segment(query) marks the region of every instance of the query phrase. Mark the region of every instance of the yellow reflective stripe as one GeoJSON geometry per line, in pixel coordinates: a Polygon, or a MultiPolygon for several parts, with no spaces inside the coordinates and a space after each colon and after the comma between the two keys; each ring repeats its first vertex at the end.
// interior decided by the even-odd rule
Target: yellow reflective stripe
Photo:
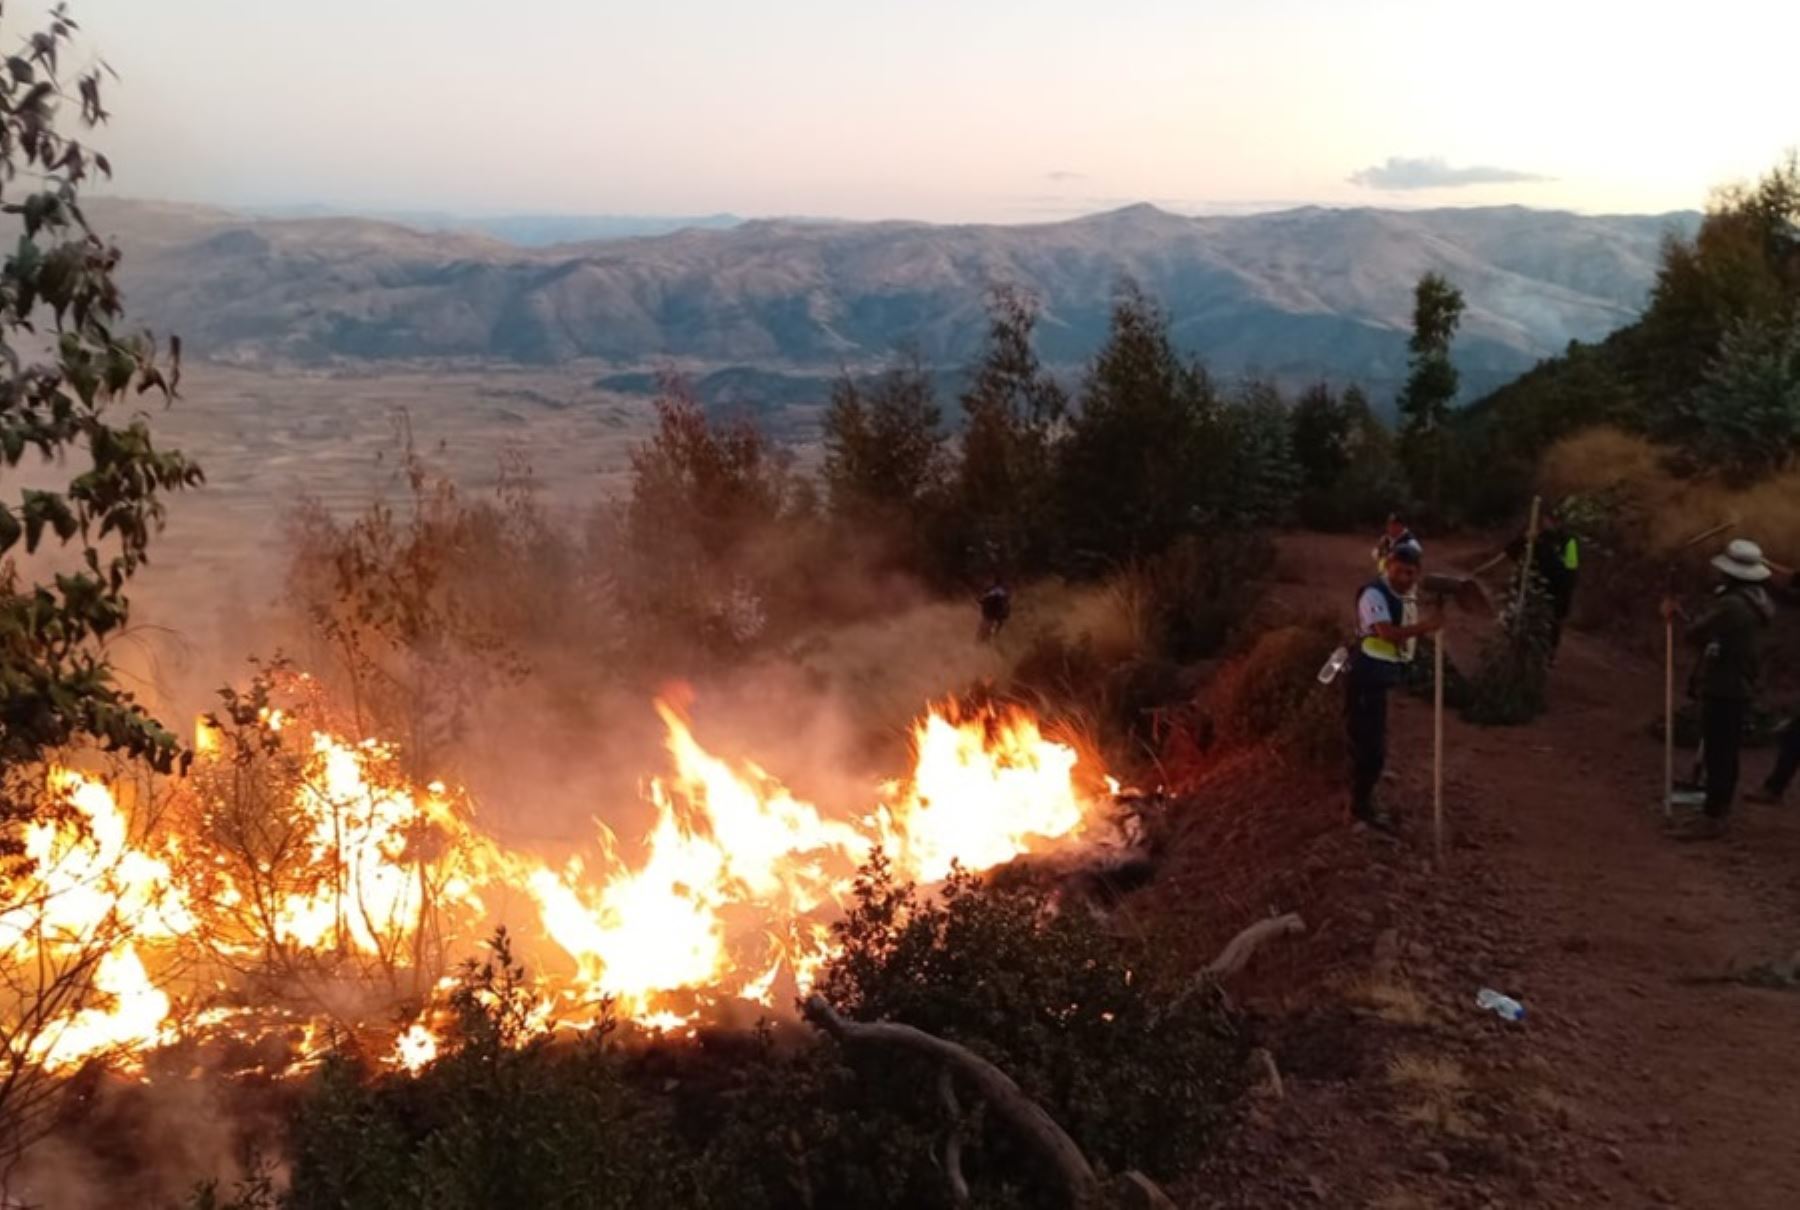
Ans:
{"type": "Polygon", "coordinates": [[[1402,657],[1397,645],[1371,634],[1362,640],[1362,651],[1368,656],[1389,662],[1402,662],[1402,657]]]}

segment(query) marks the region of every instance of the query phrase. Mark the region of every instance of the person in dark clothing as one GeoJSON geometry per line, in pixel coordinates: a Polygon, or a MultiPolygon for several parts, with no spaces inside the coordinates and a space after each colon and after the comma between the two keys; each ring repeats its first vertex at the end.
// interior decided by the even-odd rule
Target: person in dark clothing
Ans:
{"type": "MultiPolygon", "coordinates": [[[[1745,796],[1748,801],[1766,805],[1780,805],[1789,786],[1800,771],[1800,709],[1796,711],[1778,731],[1776,760],[1764,782],[1745,796]]],[[[1800,605],[1800,573],[1778,568],[1788,576],[1785,589],[1776,589],[1783,605],[1800,605]]]]}
{"type": "Polygon", "coordinates": [[[1778,746],[1776,760],[1766,780],[1756,789],[1745,795],[1748,801],[1766,805],[1778,805],[1782,803],[1787,789],[1800,771],[1800,715],[1788,719],[1778,734],[1778,746]]]}
{"type": "Polygon", "coordinates": [[[1417,638],[1437,632],[1442,626],[1438,618],[1418,622],[1415,591],[1421,571],[1422,553],[1417,543],[1401,542],[1388,551],[1382,574],[1362,589],[1357,598],[1357,637],[1346,679],[1346,730],[1351,756],[1352,817],[1358,821],[1388,833],[1396,830],[1392,815],[1378,808],[1373,797],[1386,763],[1389,692],[1403,680],[1413,658],[1417,638]]]}
{"type": "Polygon", "coordinates": [[[994,639],[1010,617],[1010,593],[1003,583],[996,581],[979,599],[981,622],[978,633],[979,639],[984,642],[994,639]]]}
{"type": "MultiPolygon", "coordinates": [[[[1704,819],[1696,833],[1704,838],[1722,835],[1735,797],[1744,725],[1760,673],[1758,650],[1761,632],[1774,617],[1774,603],[1762,586],[1772,575],[1757,544],[1740,538],[1712,561],[1723,577],[1706,612],[1686,628],[1686,639],[1703,652],[1693,683],[1701,702],[1706,784],[1704,819]]],[[[1665,612],[1675,617],[1680,612],[1673,600],[1665,602],[1665,612]]]]}
{"type": "MultiPolygon", "coordinates": [[[[1536,575],[1544,585],[1551,607],[1549,654],[1553,663],[1558,651],[1565,623],[1572,609],[1579,573],[1579,541],[1563,524],[1559,514],[1553,511],[1548,515],[1533,544],[1533,562],[1536,575]]],[[[1516,565],[1525,558],[1526,536],[1522,535],[1509,544],[1507,553],[1516,565]]]]}
{"type": "Polygon", "coordinates": [[[1422,544],[1397,513],[1390,513],[1386,521],[1384,531],[1372,552],[1377,574],[1380,575],[1384,570],[1389,555],[1395,547],[1404,544],[1419,547],[1422,553],[1422,544]]]}

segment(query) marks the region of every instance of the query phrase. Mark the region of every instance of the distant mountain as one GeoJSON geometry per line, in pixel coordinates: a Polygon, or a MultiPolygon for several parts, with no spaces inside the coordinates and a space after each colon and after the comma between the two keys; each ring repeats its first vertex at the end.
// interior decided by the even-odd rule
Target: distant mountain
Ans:
{"type": "Polygon", "coordinates": [[[260,207],[242,211],[248,217],[262,219],[312,219],[350,217],[392,223],[423,231],[453,231],[483,234],[516,245],[528,247],[664,235],[688,229],[727,229],[745,221],[736,215],[667,216],[552,214],[471,215],[434,211],[370,210],[349,211],[318,204],[260,207]]]}
{"type": "Polygon", "coordinates": [[[230,360],[324,363],[349,359],[494,359],[545,364],[596,358],[625,372],[669,360],[713,370],[741,365],[806,377],[879,360],[901,343],[915,343],[929,363],[954,366],[971,356],[983,333],[983,297],[994,283],[1020,284],[1043,300],[1042,350],[1053,363],[1076,365],[1102,340],[1115,284],[1128,274],[1165,304],[1179,343],[1225,375],[1256,371],[1291,381],[1317,377],[1360,380],[1383,393],[1403,378],[1412,286],[1424,271],[1439,270],[1464,290],[1469,306],[1457,352],[1471,398],[1577,340],[1594,340],[1634,318],[1644,302],[1665,234],[1693,229],[1698,215],[1586,216],[1513,207],[1408,211],[1308,208],[1261,215],[1182,217],[1143,205],[1064,222],[1020,226],[764,221],[629,239],[524,248],[476,231],[432,231],[358,218],[255,219],[217,210],[113,201],[92,207],[97,226],[121,238],[133,313],[184,335],[195,354],[230,360]]]}

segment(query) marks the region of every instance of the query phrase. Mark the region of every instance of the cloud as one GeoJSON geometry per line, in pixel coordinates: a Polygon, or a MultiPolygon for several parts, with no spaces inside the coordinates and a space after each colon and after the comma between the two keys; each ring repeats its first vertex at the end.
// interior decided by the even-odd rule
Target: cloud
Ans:
{"type": "Polygon", "coordinates": [[[1053,170],[1044,174],[1049,181],[1057,183],[1067,183],[1086,180],[1086,174],[1077,171],[1065,170],[1053,170]]]}
{"type": "Polygon", "coordinates": [[[1496,184],[1541,182],[1553,179],[1539,174],[1494,166],[1454,166],[1441,157],[1410,158],[1392,155],[1384,163],[1359,170],[1348,178],[1350,182],[1364,187],[1387,190],[1412,190],[1496,184]]]}

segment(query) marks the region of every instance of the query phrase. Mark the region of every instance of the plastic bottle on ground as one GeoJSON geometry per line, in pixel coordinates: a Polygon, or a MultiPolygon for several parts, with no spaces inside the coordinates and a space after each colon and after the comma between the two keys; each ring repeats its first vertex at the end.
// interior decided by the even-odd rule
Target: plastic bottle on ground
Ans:
{"type": "Polygon", "coordinates": [[[1493,1012],[1509,1021],[1517,1022],[1524,1018],[1526,1011],[1524,1006],[1518,1001],[1490,988],[1481,988],[1477,994],[1476,1003],[1481,1008],[1493,1012]]]}

